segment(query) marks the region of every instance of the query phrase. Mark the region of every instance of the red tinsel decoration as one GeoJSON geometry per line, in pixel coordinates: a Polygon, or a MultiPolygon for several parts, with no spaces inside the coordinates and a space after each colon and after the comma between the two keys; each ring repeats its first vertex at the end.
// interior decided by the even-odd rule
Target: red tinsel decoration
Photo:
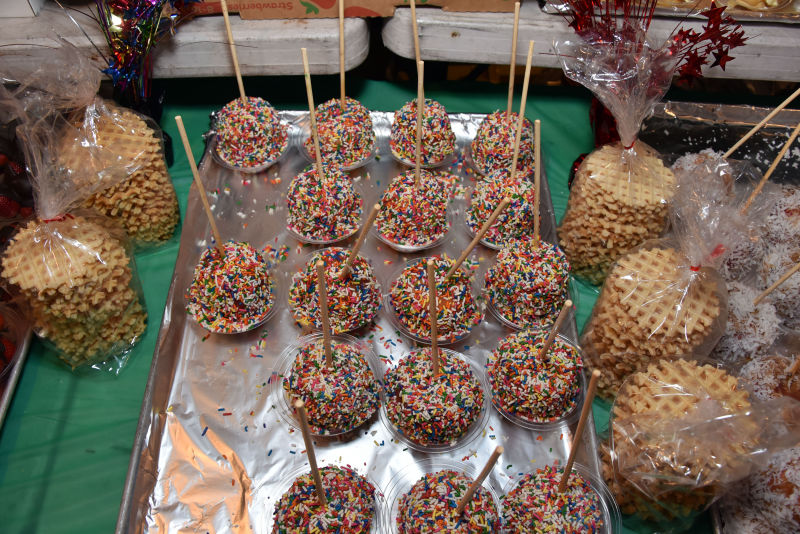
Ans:
{"type": "MultiPolygon", "coordinates": [[[[569,24],[582,39],[593,43],[639,43],[643,46],[656,6],[656,0],[565,0],[572,10],[564,15],[569,24]]],[[[709,57],[714,57],[711,67],[718,66],[724,70],[727,63],[734,58],[728,53],[734,48],[744,45],[747,39],[741,26],[730,16],[725,14],[725,6],[719,6],[712,0],[710,7],[698,14],[707,19],[699,33],[691,28],[676,28],[664,45],[679,58],[675,69],[681,80],[689,81],[702,75],[702,67],[709,63],[709,57]]]]}

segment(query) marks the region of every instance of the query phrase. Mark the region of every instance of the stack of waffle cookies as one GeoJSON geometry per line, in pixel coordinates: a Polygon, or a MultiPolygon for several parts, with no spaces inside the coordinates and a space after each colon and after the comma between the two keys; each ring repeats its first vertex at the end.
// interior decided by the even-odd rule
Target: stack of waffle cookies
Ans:
{"type": "Polygon", "coordinates": [[[730,480],[736,478],[735,472],[747,472],[748,454],[758,448],[759,425],[752,418],[731,416],[745,414],[751,407],[748,392],[739,387],[736,379],[723,370],[684,359],[672,359],[650,365],[646,371],[634,374],[619,392],[612,411],[613,462],[607,451],[602,451],[604,475],[623,513],[637,513],[647,519],[661,520],[690,515],[694,512],[703,510],[730,480]]]}
{"type": "Polygon", "coordinates": [[[595,284],[601,284],[613,262],[629,250],[649,239],[659,236],[665,227],[668,212],[667,203],[674,193],[675,176],[663,163],[652,149],[641,143],[636,143],[636,157],[631,157],[620,144],[604,146],[588,155],[576,173],[575,182],[570,193],[567,210],[558,232],[561,248],[568,257],[573,273],[595,284]]]}
{"type": "Polygon", "coordinates": [[[104,359],[111,354],[127,350],[139,339],[146,327],[146,313],[132,284],[133,276],[130,258],[120,241],[100,224],[80,216],[69,217],[47,222],[31,221],[13,236],[2,258],[2,277],[17,288],[28,303],[37,333],[50,340],[58,349],[60,357],[73,367],[104,359]]]}
{"type": "MultiPolygon", "coordinates": [[[[160,135],[138,115],[125,109],[109,105],[104,108],[108,113],[100,113],[91,123],[91,131],[85,131],[85,136],[104,153],[100,160],[108,160],[110,156],[129,171],[123,180],[88,197],[82,205],[120,222],[137,247],[145,247],[162,243],[171,237],[179,220],[179,210],[176,195],[165,163],[160,135]]],[[[87,160],[97,159],[97,154],[89,155],[86,147],[72,139],[63,139],[59,152],[60,165],[68,169],[81,169],[86,167],[87,160]]],[[[85,180],[93,177],[75,176],[74,180],[85,180]]]]}
{"type": "Polygon", "coordinates": [[[598,386],[599,395],[612,398],[624,380],[632,373],[645,370],[652,361],[657,361],[666,354],[677,355],[694,354],[703,347],[711,348],[724,330],[726,309],[720,301],[720,289],[716,280],[701,273],[687,278],[686,261],[674,248],[664,247],[643,247],[621,257],[610,272],[581,339],[585,361],[590,368],[603,371],[598,386]]]}

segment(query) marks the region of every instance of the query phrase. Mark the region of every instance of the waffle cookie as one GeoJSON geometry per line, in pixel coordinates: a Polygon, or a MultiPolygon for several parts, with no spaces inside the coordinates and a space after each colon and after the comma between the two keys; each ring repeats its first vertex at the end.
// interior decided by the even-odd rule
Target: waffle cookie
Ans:
{"type": "Polygon", "coordinates": [[[681,514],[702,509],[741,468],[742,477],[748,470],[746,456],[756,448],[760,429],[756,422],[746,417],[734,417],[750,409],[749,394],[738,386],[737,379],[721,369],[687,360],[663,360],[632,376],[622,387],[612,409],[612,429],[615,479],[623,495],[638,492],[624,489],[633,482],[645,494],[633,495],[619,503],[621,507],[647,515],[655,512],[647,501],[655,500],[667,511],[676,510],[681,514]],[[647,495],[656,497],[648,500],[647,495]]]}
{"type": "Polygon", "coordinates": [[[146,315],[132,286],[134,280],[130,258],[121,243],[99,224],[81,216],[70,216],[49,222],[31,221],[13,236],[1,260],[3,278],[18,289],[29,305],[35,331],[55,344],[61,353],[60,357],[74,367],[88,361],[107,356],[120,342],[122,347],[132,346],[144,330],[146,315]]]}
{"type": "Polygon", "coordinates": [[[598,393],[604,397],[612,397],[629,374],[646,369],[649,363],[660,358],[665,354],[695,354],[711,348],[721,336],[726,318],[726,307],[720,301],[720,290],[716,280],[702,272],[691,278],[686,275],[685,259],[673,248],[640,248],[621,257],[610,272],[581,339],[587,365],[593,369],[600,369],[603,373],[598,384],[598,393]]]}
{"type": "Polygon", "coordinates": [[[558,232],[561,246],[567,256],[575,274],[597,284],[602,282],[614,261],[623,254],[648,239],[657,237],[663,230],[668,212],[667,203],[674,193],[675,176],[661,161],[652,149],[641,143],[636,143],[636,161],[626,162],[626,153],[620,144],[603,146],[589,155],[578,170],[569,198],[567,211],[558,232]]]}
{"type": "MultiPolygon", "coordinates": [[[[100,161],[107,161],[113,157],[114,163],[123,165],[127,171],[127,177],[114,185],[91,195],[84,201],[83,206],[120,221],[133,241],[138,245],[152,245],[165,241],[171,237],[179,220],[179,211],[176,195],[169,176],[164,158],[161,140],[157,132],[136,114],[124,109],[110,106],[107,113],[99,115],[92,125],[92,130],[83,133],[103,150],[92,152],[93,157],[102,154],[100,161]]],[[[74,139],[63,139],[59,156],[61,164],[68,169],[86,169],[87,149],[74,139]]],[[[75,180],[95,178],[75,176],[75,180]]]]}

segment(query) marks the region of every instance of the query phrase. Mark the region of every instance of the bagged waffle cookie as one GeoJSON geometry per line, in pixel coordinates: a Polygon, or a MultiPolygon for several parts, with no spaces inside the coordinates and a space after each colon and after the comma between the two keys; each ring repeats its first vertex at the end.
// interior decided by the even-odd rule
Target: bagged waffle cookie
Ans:
{"type": "Polygon", "coordinates": [[[644,371],[633,374],[622,387],[613,405],[611,417],[611,451],[607,456],[604,475],[613,482],[611,486],[622,510],[656,522],[673,521],[677,525],[688,526],[695,517],[728,490],[767,463],[770,457],[794,445],[800,436],[796,418],[800,409],[800,402],[787,398],[763,404],[752,398],[733,376],[721,369],[692,359],[672,358],[653,363],[644,371]]]}
{"type": "Polygon", "coordinates": [[[675,176],[663,163],[657,152],[637,139],[641,124],[669,88],[673,75],[678,71],[684,76],[700,76],[699,67],[712,50],[728,59],[727,50],[745,42],[730,17],[720,18],[719,11],[713,13],[714,30],[699,34],[691,30],[677,29],[659,48],[647,40],[647,33],[652,16],[652,7],[640,1],[614,2],[607,0],[588,2],[565,0],[570,9],[566,17],[577,34],[578,40],[557,42],[556,49],[565,75],[588,88],[614,115],[621,142],[600,147],[585,158],[576,172],[565,215],[558,230],[559,244],[567,256],[575,275],[595,284],[601,284],[612,264],[624,254],[647,240],[658,237],[667,225],[667,206],[674,192],[675,176]]]}
{"type": "MultiPolygon", "coordinates": [[[[94,193],[82,202],[81,207],[89,208],[118,221],[125,229],[137,249],[146,248],[163,243],[171,238],[179,221],[179,211],[176,194],[167,169],[160,130],[153,120],[129,110],[98,98],[85,107],[77,125],[80,135],[66,135],[61,141],[58,153],[61,165],[66,168],[80,167],[86,156],[86,147],[79,141],[83,138],[91,139],[94,145],[104,148],[102,152],[115,162],[124,166],[126,177],[117,183],[94,193]]],[[[92,179],[91,174],[82,178],[92,179]]]]}
{"type": "Polygon", "coordinates": [[[57,112],[43,119],[25,121],[19,129],[33,186],[36,217],[18,229],[0,256],[0,274],[5,282],[24,302],[35,331],[55,348],[60,358],[73,368],[87,366],[117,373],[125,365],[128,353],[145,332],[146,314],[139,282],[124,231],[112,221],[93,212],[82,212],[74,210],[101,189],[116,185],[127,176],[126,167],[113,153],[98,145],[70,120],[57,112]],[[64,167],[59,151],[67,137],[86,148],[84,158],[72,161],[70,167],[64,167]]]}

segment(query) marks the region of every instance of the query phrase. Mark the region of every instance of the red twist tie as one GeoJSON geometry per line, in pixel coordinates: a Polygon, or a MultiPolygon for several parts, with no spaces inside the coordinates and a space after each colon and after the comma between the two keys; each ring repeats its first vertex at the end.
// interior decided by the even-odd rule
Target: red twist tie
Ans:
{"type": "Polygon", "coordinates": [[[695,266],[690,266],[690,270],[694,272],[698,272],[701,268],[701,266],[699,265],[695,266]]]}
{"type": "Polygon", "coordinates": [[[41,221],[45,223],[56,222],[61,222],[68,218],[73,219],[74,217],[70,214],[63,214],[52,218],[48,219],[44,219],[41,221]]]}
{"type": "Polygon", "coordinates": [[[623,146],[625,150],[631,150],[635,144],[636,141],[634,140],[629,146],[623,145],[623,146]]]}

